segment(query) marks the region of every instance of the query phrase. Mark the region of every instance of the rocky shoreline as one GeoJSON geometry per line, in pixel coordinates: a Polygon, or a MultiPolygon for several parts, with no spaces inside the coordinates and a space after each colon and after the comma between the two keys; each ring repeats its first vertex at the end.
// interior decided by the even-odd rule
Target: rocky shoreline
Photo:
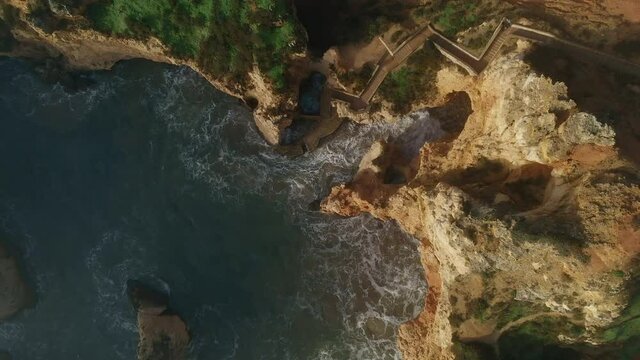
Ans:
{"type": "MultiPolygon", "coordinates": [[[[500,58],[479,78],[468,77],[450,65],[437,72],[437,96],[414,105],[428,108],[447,134],[436,142],[419,144],[419,150],[407,151],[407,139],[375,143],[351,183],[337,186],[322,204],[322,211],[350,217],[365,211],[382,220],[394,220],[421,241],[420,252],[430,288],[423,313],[400,329],[398,342],[405,359],[449,359],[479,352],[473,347],[481,344],[505,353],[499,338],[521,328],[526,321],[551,333],[550,345],[582,347],[599,345],[602,355],[629,339],[607,337],[604,333],[626,309],[634,296],[629,286],[637,276],[640,238],[640,170],[627,154],[637,146],[637,128],[613,128],[571,101],[571,88],[537,73],[523,60],[531,48],[527,42],[512,43],[509,54],[500,58]],[[631,133],[631,140],[619,140],[631,133]]],[[[254,110],[255,124],[269,144],[279,144],[281,131],[291,124],[287,114],[295,108],[294,95],[279,93],[256,67],[250,74],[247,86],[215,79],[194,61],[175,57],[157,38],[143,40],[117,38],[87,29],[45,31],[29,22],[27,0],[9,0],[7,4],[17,11],[11,32],[17,46],[2,55],[41,59],[60,58],[66,69],[81,70],[109,69],[118,61],[136,58],[190,67],[223,92],[246,101],[254,110]]],[[[185,322],[167,308],[168,300],[133,283],[132,290],[141,335],[139,359],[162,358],[167,340],[173,352],[168,358],[181,358],[190,340],[185,322]]],[[[9,280],[6,317],[24,307],[27,291],[20,281],[9,280]]],[[[340,116],[370,122],[369,114],[355,114],[343,105],[338,108],[340,116]]],[[[8,278],[18,279],[13,258],[3,257],[8,278]]],[[[375,120],[388,120],[395,117],[388,104],[383,104],[375,120]]],[[[633,92],[633,84],[625,84],[624,91],[633,92]]],[[[309,60],[301,54],[299,64],[309,60]]]]}

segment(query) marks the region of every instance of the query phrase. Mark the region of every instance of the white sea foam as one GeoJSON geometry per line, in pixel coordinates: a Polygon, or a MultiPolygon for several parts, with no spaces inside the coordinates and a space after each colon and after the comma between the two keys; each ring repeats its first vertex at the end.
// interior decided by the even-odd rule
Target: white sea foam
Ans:
{"type": "Polygon", "coordinates": [[[394,332],[398,325],[416,316],[422,307],[426,289],[423,273],[416,250],[416,241],[403,233],[393,223],[382,223],[367,216],[344,219],[320,214],[309,210],[308,204],[325,195],[333,184],[348,181],[353,175],[358,163],[373,141],[382,138],[402,138],[407,152],[415,153],[421,144],[437,137],[442,133],[437,123],[429,118],[428,112],[424,111],[403,118],[392,124],[380,123],[369,125],[346,124],[335,134],[333,139],[313,152],[292,160],[273,152],[256,132],[249,113],[238,106],[205,104],[199,113],[192,113],[193,119],[179,118],[172,114],[184,113],[181,91],[190,91],[190,75],[182,71],[166,70],[164,87],[157,92],[167,94],[171,102],[157,108],[155,114],[166,123],[167,129],[182,139],[180,157],[190,176],[205,182],[210,186],[212,198],[225,201],[238,200],[241,192],[269,196],[275,201],[284,201],[296,222],[303,228],[309,240],[302,251],[305,261],[311,264],[295,303],[296,307],[309,313],[316,319],[323,319],[322,300],[313,297],[317,293],[333,294],[343,328],[340,332],[340,343],[329,343],[318,349],[312,357],[316,359],[337,359],[346,356],[355,359],[400,359],[394,336],[385,335],[375,338],[368,334],[367,323],[368,319],[378,319],[394,332]]]}
{"type": "MultiPolygon", "coordinates": [[[[305,272],[294,299],[283,314],[248,319],[244,322],[215,324],[228,333],[199,336],[195,334],[193,346],[198,359],[211,359],[206,353],[198,351],[211,345],[224,346],[226,358],[233,359],[239,351],[244,329],[266,329],[263,340],[273,352],[261,354],[264,358],[295,359],[293,350],[287,350],[294,340],[286,337],[286,330],[292,329],[296,321],[289,314],[303,314],[318,322],[332,322],[334,340],[321,342],[306,359],[400,359],[394,335],[398,325],[416,316],[423,306],[426,286],[414,239],[404,234],[392,222],[383,223],[365,215],[344,219],[309,210],[309,204],[325,196],[333,185],[351,180],[361,158],[375,140],[383,138],[402,138],[408,152],[414,152],[421,142],[427,141],[441,134],[437,123],[430,120],[427,112],[421,112],[389,124],[358,125],[347,123],[326,143],[313,152],[294,159],[285,158],[271,150],[256,131],[249,113],[234,100],[218,96],[212,102],[209,87],[191,71],[183,68],[166,68],[160,83],[144,78],[136,80],[146,88],[147,98],[141,99],[179,144],[178,155],[189,177],[207,184],[212,199],[227,203],[243,199],[246,192],[282,204],[307,237],[300,253],[305,272]],[[369,324],[374,320],[384,324],[382,334],[373,334],[369,324]]],[[[133,277],[152,277],[159,270],[152,262],[144,260],[145,248],[138,239],[118,229],[107,232],[87,253],[84,264],[93,282],[93,318],[97,324],[106,324],[110,333],[127,332],[135,339],[136,325],[126,297],[126,281],[133,277]]],[[[26,100],[16,106],[26,113],[32,110],[33,101],[45,102],[50,107],[70,108],[79,113],[72,116],[84,117],[120,86],[131,81],[115,77],[73,95],[56,88],[37,100],[26,100]],[[88,107],[75,106],[83,101],[90,103],[88,107]]],[[[211,304],[203,306],[195,312],[195,320],[208,319],[227,310],[211,304]]],[[[21,79],[19,92],[42,93],[38,81],[21,79]]],[[[12,339],[21,336],[20,329],[0,325],[0,339],[12,339]]],[[[116,349],[121,359],[132,353],[132,348],[116,349]]],[[[170,287],[160,279],[155,280],[169,293],[170,287]]],[[[49,281],[44,274],[41,279],[43,286],[49,281]]]]}

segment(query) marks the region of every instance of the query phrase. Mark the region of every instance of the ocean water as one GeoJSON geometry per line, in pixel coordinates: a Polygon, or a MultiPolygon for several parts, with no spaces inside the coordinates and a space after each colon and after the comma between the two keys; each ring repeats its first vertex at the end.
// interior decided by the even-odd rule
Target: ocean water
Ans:
{"type": "Polygon", "coordinates": [[[392,125],[343,126],[331,141],[314,152],[295,159],[280,156],[266,146],[254,128],[249,110],[236,100],[218,92],[191,70],[141,61],[123,62],[110,71],[83,74],[86,86],[72,91],[41,80],[27,63],[13,59],[0,59],[0,233],[22,256],[27,277],[37,291],[37,305],[0,324],[0,349],[7,349],[17,360],[134,359],[137,341],[136,317],[126,295],[126,280],[139,278],[170,293],[173,308],[182,315],[192,332],[191,359],[400,359],[394,336],[400,324],[418,315],[424,303],[426,285],[415,242],[395,225],[364,216],[346,219],[319,213],[316,203],[336,184],[352,178],[361,157],[375,139],[415,129],[418,117],[427,138],[439,134],[438,126],[424,113],[403,119],[392,125]]]}

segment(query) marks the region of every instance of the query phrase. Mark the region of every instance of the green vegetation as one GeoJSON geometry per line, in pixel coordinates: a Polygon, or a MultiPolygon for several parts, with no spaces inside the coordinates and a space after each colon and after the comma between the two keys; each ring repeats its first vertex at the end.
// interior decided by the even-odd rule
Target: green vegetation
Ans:
{"type": "Polygon", "coordinates": [[[620,270],[614,270],[613,272],[612,270],[612,275],[619,278],[624,278],[625,274],[624,271],[620,270]]]}
{"type": "Polygon", "coordinates": [[[290,54],[300,49],[300,32],[293,18],[289,2],[285,0],[104,0],[93,5],[88,12],[89,18],[98,30],[115,35],[138,38],[156,36],[168,46],[177,56],[196,59],[202,65],[216,75],[232,77],[240,81],[256,62],[261,70],[270,76],[276,86],[281,88],[285,86],[285,65],[290,54]]]}
{"type": "Polygon", "coordinates": [[[498,311],[497,325],[499,329],[500,328],[513,321],[515,321],[523,317],[539,312],[538,310],[544,311],[544,309],[539,309],[534,307],[533,304],[520,301],[513,301],[498,311]]]}
{"type": "Polygon", "coordinates": [[[435,76],[441,65],[441,55],[434,49],[426,45],[410,57],[407,62],[406,65],[388,75],[379,90],[380,94],[387,100],[391,102],[395,111],[401,112],[405,112],[410,109],[412,104],[419,100],[427,98],[435,88],[435,76]]]}
{"type": "Polygon", "coordinates": [[[213,15],[213,0],[202,0],[198,2],[194,2],[187,0],[179,0],[175,1],[167,0],[113,0],[110,2],[102,3],[94,7],[90,13],[91,18],[99,30],[118,35],[126,35],[130,36],[152,34],[160,38],[179,55],[192,57],[197,55],[201,44],[207,36],[213,15]]]}
{"type": "Polygon", "coordinates": [[[571,323],[564,317],[547,317],[526,323],[515,330],[503,334],[498,342],[501,358],[507,360],[515,359],[522,360],[528,360],[551,359],[564,360],[581,359],[580,353],[575,350],[563,347],[558,342],[558,335],[562,334],[576,337],[583,333],[583,329],[571,323]]]}
{"type": "Polygon", "coordinates": [[[607,342],[623,342],[635,337],[640,336],[640,294],[636,294],[631,300],[627,308],[623,312],[621,316],[616,320],[614,326],[604,331],[603,336],[603,340],[607,342]]]}
{"type": "Polygon", "coordinates": [[[480,23],[477,15],[476,14],[477,9],[475,3],[466,1],[450,1],[436,19],[435,24],[446,36],[453,36],[461,31],[477,25],[480,23]]]}
{"type": "Polygon", "coordinates": [[[483,322],[487,320],[489,316],[490,312],[490,308],[489,304],[485,300],[481,298],[476,300],[469,306],[471,310],[471,316],[483,322]]]}
{"type": "Polygon", "coordinates": [[[373,74],[374,68],[370,63],[363,65],[363,67],[357,71],[337,72],[339,79],[341,83],[354,88],[358,92],[365,88],[366,85],[373,74]]]}
{"type": "Polygon", "coordinates": [[[452,349],[456,359],[459,360],[490,360],[496,358],[493,349],[487,345],[483,344],[469,343],[454,342],[452,349]]]}

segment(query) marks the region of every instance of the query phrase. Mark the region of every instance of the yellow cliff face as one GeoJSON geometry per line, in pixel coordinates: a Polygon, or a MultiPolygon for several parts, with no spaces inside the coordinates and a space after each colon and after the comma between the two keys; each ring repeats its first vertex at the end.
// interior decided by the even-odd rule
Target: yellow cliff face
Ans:
{"type": "MultiPolygon", "coordinates": [[[[385,173],[399,166],[392,155],[397,144],[381,142],[373,145],[352,183],[335,187],[322,204],[323,211],[349,216],[366,211],[381,219],[393,219],[421,241],[420,251],[430,289],[425,308],[419,317],[401,327],[398,342],[406,359],[424,359],[453,358],[452,345],[454,341],[474,341],[494,346],[502,334],[528,321],[544,318],[556,318],[584,330],[579,334],[560,333],[563,342],[598,343],[597,332],[618,317],[629,300],[625,285],[639,250],[640,172],[636,165],[623,159],[615,148],[615,131],[587,112],[581,112],[567,94],[566,86],[534,73],[521,59],[521,54],[515,53],[497,60],[478,78],[470,78],[449,67],[438,73],[440,93],[467,93],[473,110],[460,133],[455,131],[439,141],[424,145],[413,163],[412,177],[403,185],[385,184],[385,173]]],[[[445,126],[448,120],[446,106],[432,111],[445,126]]]]}

